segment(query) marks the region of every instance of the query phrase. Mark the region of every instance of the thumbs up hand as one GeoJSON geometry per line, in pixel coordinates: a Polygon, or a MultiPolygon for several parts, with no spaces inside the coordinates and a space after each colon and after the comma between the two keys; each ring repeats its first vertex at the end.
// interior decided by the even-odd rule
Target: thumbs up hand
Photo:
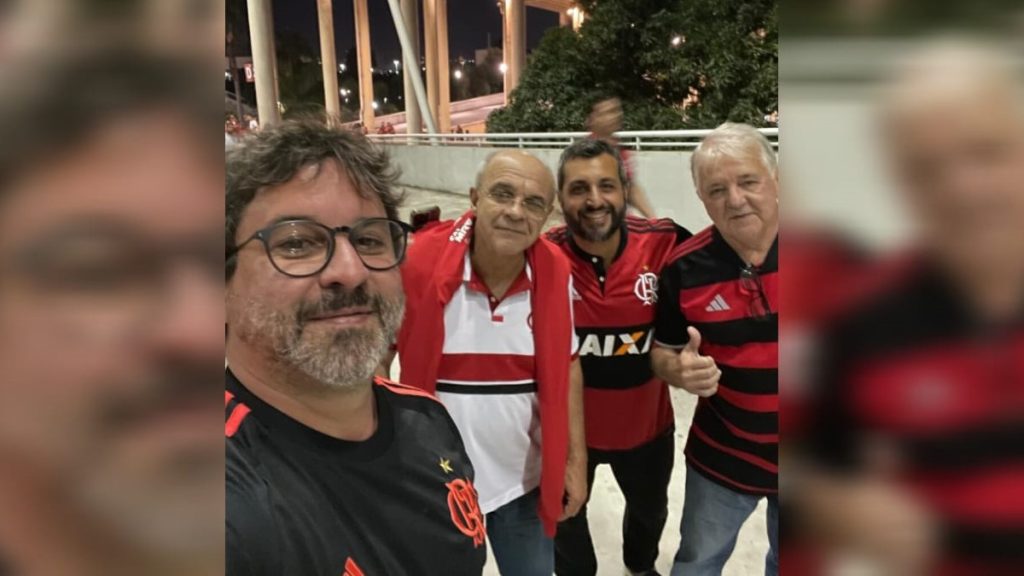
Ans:
{"type": "Polygon", "coordinates": [[[699,350],[701,342],[701,336],[698,330],[691,326],[686,329],[690,339],[686,346],[679,353],[679,373],[678,386],[701,397],[708,397],[716,394],[721,371],[711,357],[700,355],[699,350]]]}

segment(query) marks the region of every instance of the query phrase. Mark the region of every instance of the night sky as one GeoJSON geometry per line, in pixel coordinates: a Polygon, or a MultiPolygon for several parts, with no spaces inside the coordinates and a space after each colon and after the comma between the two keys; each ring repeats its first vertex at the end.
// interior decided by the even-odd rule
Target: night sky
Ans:
{"type": "MultiPolygon", "coordinates": [[[[452,60],[460,56],[469,59],[474,57],[474,50],[486,48],[488,32],[493,46],[500,47],[502,34],[501,16],[495,0],[448,0],[449,54],[452,60]]],[[[279,34],[286,30],[297,32],[307,39],[317,52],[319,44],[316,0],[276,0],[273,5],[275,32],[279,34]]],[[[369,0],[371,46],[381,64],[400,58],[401,51],[387,0],[369,0]]],[[[354,11],[352,0],[333,0],[336,52],[340,63],[354,44],[354,11]]],[[[527,8],[527,49],[532,51],[548,28],[558,25],[558,14],[540,9],[527,8]]],[[[422,32],[420,51],[422,56],[422,32]]],[[[422,4],[420,18],[422,24],[422,4]]]]}

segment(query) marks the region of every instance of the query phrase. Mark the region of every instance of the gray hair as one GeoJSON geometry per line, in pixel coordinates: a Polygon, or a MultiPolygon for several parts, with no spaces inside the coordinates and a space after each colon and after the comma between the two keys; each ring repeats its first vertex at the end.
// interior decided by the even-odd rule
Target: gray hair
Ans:
{"type": "MultiPolygon", "coordinates": [[[[235,246],[237,230],[244,211],[260,191],[289,182],[304,167],[320,164],[327,160],[337,161],[351,179],[360,195],[365,198],[381,200],[388,218],[398,219],[398,209],[404,196],[393,189],[399,173],[390,164],[386,152],[373,144],[360,133],[328,126],[323,121],[301,120],[286,122],[269,127],[246,138],[226,153],[225,246],[228,252],[235,246]]],[[[227,258],[226,263],[226,277],[231,278],[235,267],[235,258],[227,258]]]]}
{"type": "Polygon", "coordinates": [[[575,159],[591,159],[606,154],[611,156],[615,159],[621,185],[625,188],[630,185],[629,177],[618,147],[610,144],[603,140],[592,138],[586,138],[575,142],[565,149],[560,156],[557,178],[558,191],[561,191],[565,182],[565,163],[575,159]]]}
{"type": "Polygon", "coordinates": [[[778,168],[776,156],[771,144],[766,137],[753,127],[747,124],[727,122],[717,127],[705,137],[691,156],[691,173],[696,189],[700,192],[700,172],[706,164],[722,157],[731,157],[736,158],[747,157],[753,153],[759,157],[764,166],[773,176],[777,175],[778,168]]]}

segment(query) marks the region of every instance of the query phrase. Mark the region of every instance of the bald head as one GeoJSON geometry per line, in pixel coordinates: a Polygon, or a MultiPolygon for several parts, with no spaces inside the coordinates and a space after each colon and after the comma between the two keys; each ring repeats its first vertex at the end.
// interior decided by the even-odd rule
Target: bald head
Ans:
{"type": "Polygon", "coordinates": [[[549,200],[553,198],[556,190],[554,176],[550,169],[541,161],[531,154],[522,150],[512,149],[510,150],[500,150],[492,153],[485,159],[477,173],[475,183],[475,189],[482,189],[487,181],[493,179],[494,173],[512,167],[528,171],[537,175],[539,181],[543,183],[550,193],[549,200]]]}

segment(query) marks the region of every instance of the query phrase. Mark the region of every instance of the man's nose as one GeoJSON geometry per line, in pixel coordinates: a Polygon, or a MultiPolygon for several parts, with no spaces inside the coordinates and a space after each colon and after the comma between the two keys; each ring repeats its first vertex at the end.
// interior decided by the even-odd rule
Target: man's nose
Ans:
{"type": "Polygon", "coordinates": [[[323,271],[318,276],[319,281],[322,286],[328,286],[338,284],[350,288],[355,288],[365,283],[369,276],[370,272],[346,236],[339,235],[336,240],[334,252],[323,271]]]}

